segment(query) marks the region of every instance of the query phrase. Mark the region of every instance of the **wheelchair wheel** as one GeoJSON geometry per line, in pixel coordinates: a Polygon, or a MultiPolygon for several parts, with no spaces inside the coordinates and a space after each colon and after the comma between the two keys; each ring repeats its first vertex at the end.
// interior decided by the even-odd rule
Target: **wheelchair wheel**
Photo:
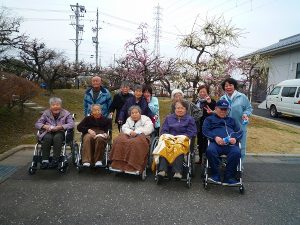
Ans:
{"type": "Polygon", "coordinates": [[[141,176],[142,181],[145,181],[147,177],[146,170],[146,168],[145,168],[142,173],[141,176]]]}
{"type": "Polygon", "coordinates": [[[77,155],[79,152],[79,147],[77,143],[75,141],[72,147],[72,162],[75,167],[76,165],[76,159],[77,155]]]}
{"type": "Polygon", "coordinates": [[[37,169],[32,167],[29,167],[28,171],[29,175],[34,175],[35,174],[37,169]]]}
{"type": "Polygon", "coordinates": [[[240,194],[244,194],[245,190],[244,186],[242,184],[239,188],[239,190],[240,194]]]}
{"type": "Polygon", "coordinates": [[[187,188],[191,188],[192,183],[191,182],[191,177],[188,176],[187,179],[186,184],[187,188]]]}

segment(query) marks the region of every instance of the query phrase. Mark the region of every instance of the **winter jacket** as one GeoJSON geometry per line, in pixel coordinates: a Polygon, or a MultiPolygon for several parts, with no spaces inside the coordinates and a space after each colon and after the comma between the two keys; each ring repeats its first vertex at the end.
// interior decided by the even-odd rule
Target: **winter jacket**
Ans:
{"type": "Polygon", "coordinates": [[[150,118],[144,115],[141,115],[141,119],[136,122],[135,122],[129,117],[126,121],[126,122],[122,127],[122,132],[128,135],[130,135],[130,132],[133,131],[137,133],[137,134],[141,134],[142,133],[146,135],[150,135],[154,130],[153,124],[150,118]]]}
{"type": "Polygon", "coordinates": [[[236,122],[243,130],[246,129],[246,125],[243,125],[242,122],[243,122],[242,117],[243,114],[248,114],[246,115],[250,116],[253,110],[253,109],[246,95],[237,91],[235,91],[235,92],[232,99],[227,96],[226,94],[221,97],[220,99],[224,99],[228,101],[230,105],[230,107],[229,116],[235,119],[236,122]]]}
{"type": "Polygon", "coordinates": [[[112,102],[111,97],[111,95],[107,88],[101,87],[100,90],[100,92],[96,100],[94,102],[93,93],[93,89],[91,88],[87,89],[85,93],[84,100],[84,115],[86,116],[90,114],[91,112],[91,105],[94,104],[100,104],[102,109],[102,115],[105,115],[103,116],[108,117],[109,113],[109,108],[112,102]]]}
{"type": "Polygon", "coordinates": [[[61,125],[64,129],[65,130],[69,130],[74,128],[74,121],[71,114],[67,110],[63,109],[61,111],[59,114],[57,119],[55,121],[55,119],[50,109],[46,109],[41,116],[35,124],[35,127],[39,130],[41,131],[38,135],[39,140],[43,140],[42,139],[47,132],[47,131],[41,128],[45,125],[55,126],[59,126],[61,125]]]}
{"type": "Polygon", "coordinates": [[[114,113],[115,110],[116,112],[115,123],[119,122],[118,121],[118,120],[122,107],[125,103],[128,98],[134,96],[130,93],[124,95],[120,92],[116,94],[115,94],[111,105],[109,111],[114,113]]]}
{"type": "Polygon", "coordinates": [[[93,116],[87,116],[77,125],[77,129],[78,131],[83,133],[84,134],[88,133],[88,130],[94,128],[100,129],[106,133],[107,133],[108,129],[111,129],[111,120],[103,116],[99,117],[101,118],[96,118],[93,116]]]}
{"type": "Polygon", "coordinates": [[[202,130],[203,131],[203,135],[210,139],[211,141],[215,142],[215,139],[217,136],[223,138],[230,136],[231,138],[235,138],[238,141],[242,138],[243,132],[239,125],[237,124],[233,118],[229,117],[221,118],[218,115],[214,114],[212,115],[207,117],[204,122],[202,130]]]}
{"type": "Polygon", "coordinates": [[[140,107],[142,112],[141,114],[144,115],[148,116],[149,118],[153,118],[154,116],[154,115],[149,108],[147,103],[144,97],[143,97],[138,101],[140,102],[136,102],[136,100],[135,96],[131,96],[133,97],[128,98],[122,108],[120,112],[120,114],[118,118],[118,121],[122,121],[124,123],[126,120],[130,115],[128,115],[128,111],[131,106],[136,105],[140,107]]]}
{"type": "Polygon", "coordinates": [[[167,116],[162,126],[161,133],[162,134],[170,134],[175,136],[178,135],[183,135],[188,136],[191,140],[191,138],[196,136],[197,132],[197,129],[196,124],[194,118],[187,114],[183,116],[183,117],[179,119],[175,114],[172,114],[167,116]]]}

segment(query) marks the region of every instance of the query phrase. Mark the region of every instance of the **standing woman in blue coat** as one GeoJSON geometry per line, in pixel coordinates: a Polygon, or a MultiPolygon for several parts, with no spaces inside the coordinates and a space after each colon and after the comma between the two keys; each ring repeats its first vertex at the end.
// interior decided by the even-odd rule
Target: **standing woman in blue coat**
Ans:
{"type": "Polygon", "coordinates": [[[244,160],[246,155],[246,150],[247,130],[248,118],[252,113],[253,109],[250,102],[245,94],[242,93],[238,91],[237,92],[237,88],[238,84],[236,80],[232,78],[226,78],[222,83],[222,88],[225,92],[225,94],[219,99],[224,99],[228,101],[230,105],[230,107],[229,116],[235,119],[236,123],[242,128],[243,132],[243,136],[240,143],[241,143],[241,154],[242,160],[244,160]]]}

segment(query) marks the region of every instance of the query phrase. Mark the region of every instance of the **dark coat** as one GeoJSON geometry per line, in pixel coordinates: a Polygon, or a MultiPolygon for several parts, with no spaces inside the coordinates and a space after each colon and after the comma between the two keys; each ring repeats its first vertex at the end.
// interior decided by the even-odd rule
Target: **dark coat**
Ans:
{"type": "Polygon", "coordinates": [[[130,93],[124,95],[120,92],[116,94],[115,94],[111,105],[109,111],[112,112],[116,111],[116,115],[115,120],[116,124],[118,121],[118,117],[119,119],[120,112],[123,106],[128,98],[134,96],[130,93]]]}
{"type": "Polygon", "coordinates": [[[129,117],[128,112],[129,108],[134,105],[136,105],[140,107],[142,111],[141,115],[145,115],[147,116],[151,119],[155,116],[149,108],[147,102],[143,96],[138,103],[136,100],[135,96],[132,96],[127,99],[120,112],[120,114],[118,118],[118,121],[123,121],[121,122],[125,123],[127,118],[129,117]]]}
{"type": "Polygon", "coordinates": [[[107,117],[101,116],[101,117],[97,119],[92,116],[87,116],[78,124],[77,129],[78,131],[83,133],[84,134],[88,133],[88,129],[90,129],[94,128],[99,129],[107,133],[108,130],[111,129],[111,119],[105,118],[107,117]]]}

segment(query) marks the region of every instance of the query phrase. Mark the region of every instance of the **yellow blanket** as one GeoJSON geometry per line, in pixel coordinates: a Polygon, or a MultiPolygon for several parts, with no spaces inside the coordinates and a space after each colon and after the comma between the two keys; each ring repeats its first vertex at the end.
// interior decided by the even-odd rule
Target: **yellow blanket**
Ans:
{"type": "Polygon", "coordinates": [[[182,154],[186,154],[190,151],[189,150],[190,141],[188,137],[184,135],[179,135],[175,136],[168,134],[164,134],[160,136],[158,144],[154,150],[153,151],[153,162],[152,169],[156,168],[155,167],[155,163],[157,165],[159,162],[159,157],[161,156],[165,158],[171,165],[177,157],[182,154]]]}

